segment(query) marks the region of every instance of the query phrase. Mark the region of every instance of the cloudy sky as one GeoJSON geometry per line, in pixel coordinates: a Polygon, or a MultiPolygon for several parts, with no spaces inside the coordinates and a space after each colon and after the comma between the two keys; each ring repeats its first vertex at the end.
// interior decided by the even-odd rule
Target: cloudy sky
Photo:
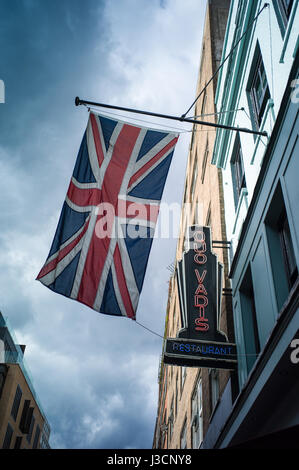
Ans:
{"type": "MultiPolygon", "coordinates": [[[[74,106],[74,97],[177,115],[184,113],[194,98],[201,48],[202,32],[206,0],[0,0],[0,78],[5,82],[5,103],[0,105],[0,164],[1,186],[0,211],[0,310],[9,320],[19,342],[27,345],[25,355],[34,384],[51,427],[51,448],[151,448],[157,408],[158,385],[157,378],[163,340],[129,319],[102,315],[83,305],[54,293],[35,280],[48,254],[88,117],[87,109],[74,106]]],[[[155,238],[137,312],[137,320],[158,334],[163,335],[165,313],[170,272],[167,268],[174,260],[176,240],[173,232],[170,238],[155,238]]],[[[181,203],[190,132],[182,132],[177,145],[162,200],[170,204],[181,203]]],[[[165,120],[162,126],[190,130],[190,126],[165,120]]],[[[162,121],[142,116],[153,128],[162,121]]]]}

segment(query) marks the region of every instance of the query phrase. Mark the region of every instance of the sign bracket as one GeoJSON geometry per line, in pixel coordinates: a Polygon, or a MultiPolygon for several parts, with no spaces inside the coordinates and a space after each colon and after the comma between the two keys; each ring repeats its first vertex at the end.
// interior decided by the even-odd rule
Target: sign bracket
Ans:
{"type": "Polygon", "coordinates": [[[266,131],[256,131],[251,129],[231,126],[210,122],[202,121],[184,117],[184,116],[179,117],[177,116],[169,115],[141,110],[119,106],[112,105],[79,99],[78,95],[75,99],[75,106],[83,105],[101,107],[105,108],[118,110],[140,114],[146,115],[183,122],[187,122],[192,124],[196,124],[213,127],[240,132],[248,133],[265,137],[269,137],[266,131]]]}

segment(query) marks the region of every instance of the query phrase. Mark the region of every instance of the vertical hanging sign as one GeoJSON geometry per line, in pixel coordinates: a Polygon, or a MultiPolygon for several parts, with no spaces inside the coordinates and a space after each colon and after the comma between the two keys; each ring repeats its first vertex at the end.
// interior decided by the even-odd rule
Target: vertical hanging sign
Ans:
{"type": "Polygon", "coordinates": [[[178,263],[176,272],[180,307],[182,328],[178,333],[177,338],[167,338],[163,355],[164,363],[183,366],[205,367],[223,369],[237,369],[236,345],[228,342],[226,335],[217,329],[221,308],[222,278],[223,266],[218,262],[217,257],[211,250],[211,236],[210,227],[192,226],[189,229],[189,250],[183,253],[182,259],[178,263]]]}

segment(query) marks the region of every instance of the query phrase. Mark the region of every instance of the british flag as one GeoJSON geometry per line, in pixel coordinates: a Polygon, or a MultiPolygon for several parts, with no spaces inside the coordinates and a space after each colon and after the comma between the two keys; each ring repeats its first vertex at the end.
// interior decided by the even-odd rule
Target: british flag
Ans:
{"type": "Polygon", "coordinates": [[[78,301],[101,313],[124,316],[135,319],[138,302],[143,283],[159,210],[159,206],[178,135],[173,133],[140,127],[121,121],[117,121],[91,112],[81,144],[73,173],[49,255],[37,278],[42,283],[53,291],[78,301]]]}

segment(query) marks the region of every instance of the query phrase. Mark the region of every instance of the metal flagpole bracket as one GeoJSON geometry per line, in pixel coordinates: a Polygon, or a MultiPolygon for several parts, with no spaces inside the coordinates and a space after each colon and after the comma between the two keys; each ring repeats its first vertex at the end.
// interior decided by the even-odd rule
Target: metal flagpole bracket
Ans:
{"type": "Polygon", "coordinates": [[[118,110],[140,114],[147,115],[160,118],[174,120],[182,122],[187,122],[193,124],[197,124],[229,130],[233,130],[238,132],[242,132],[268,137],[267,132],[263,131],[256,131],[249,129],[229,126],[216,123],[201,121],[193,119],[163,114],[140,110],[124,107],[95,102],[83,100],[77,96],[75,99],[75,104],[76,106],[84,104],[85,105],[101,107],[105,108],[118,110]]]}

